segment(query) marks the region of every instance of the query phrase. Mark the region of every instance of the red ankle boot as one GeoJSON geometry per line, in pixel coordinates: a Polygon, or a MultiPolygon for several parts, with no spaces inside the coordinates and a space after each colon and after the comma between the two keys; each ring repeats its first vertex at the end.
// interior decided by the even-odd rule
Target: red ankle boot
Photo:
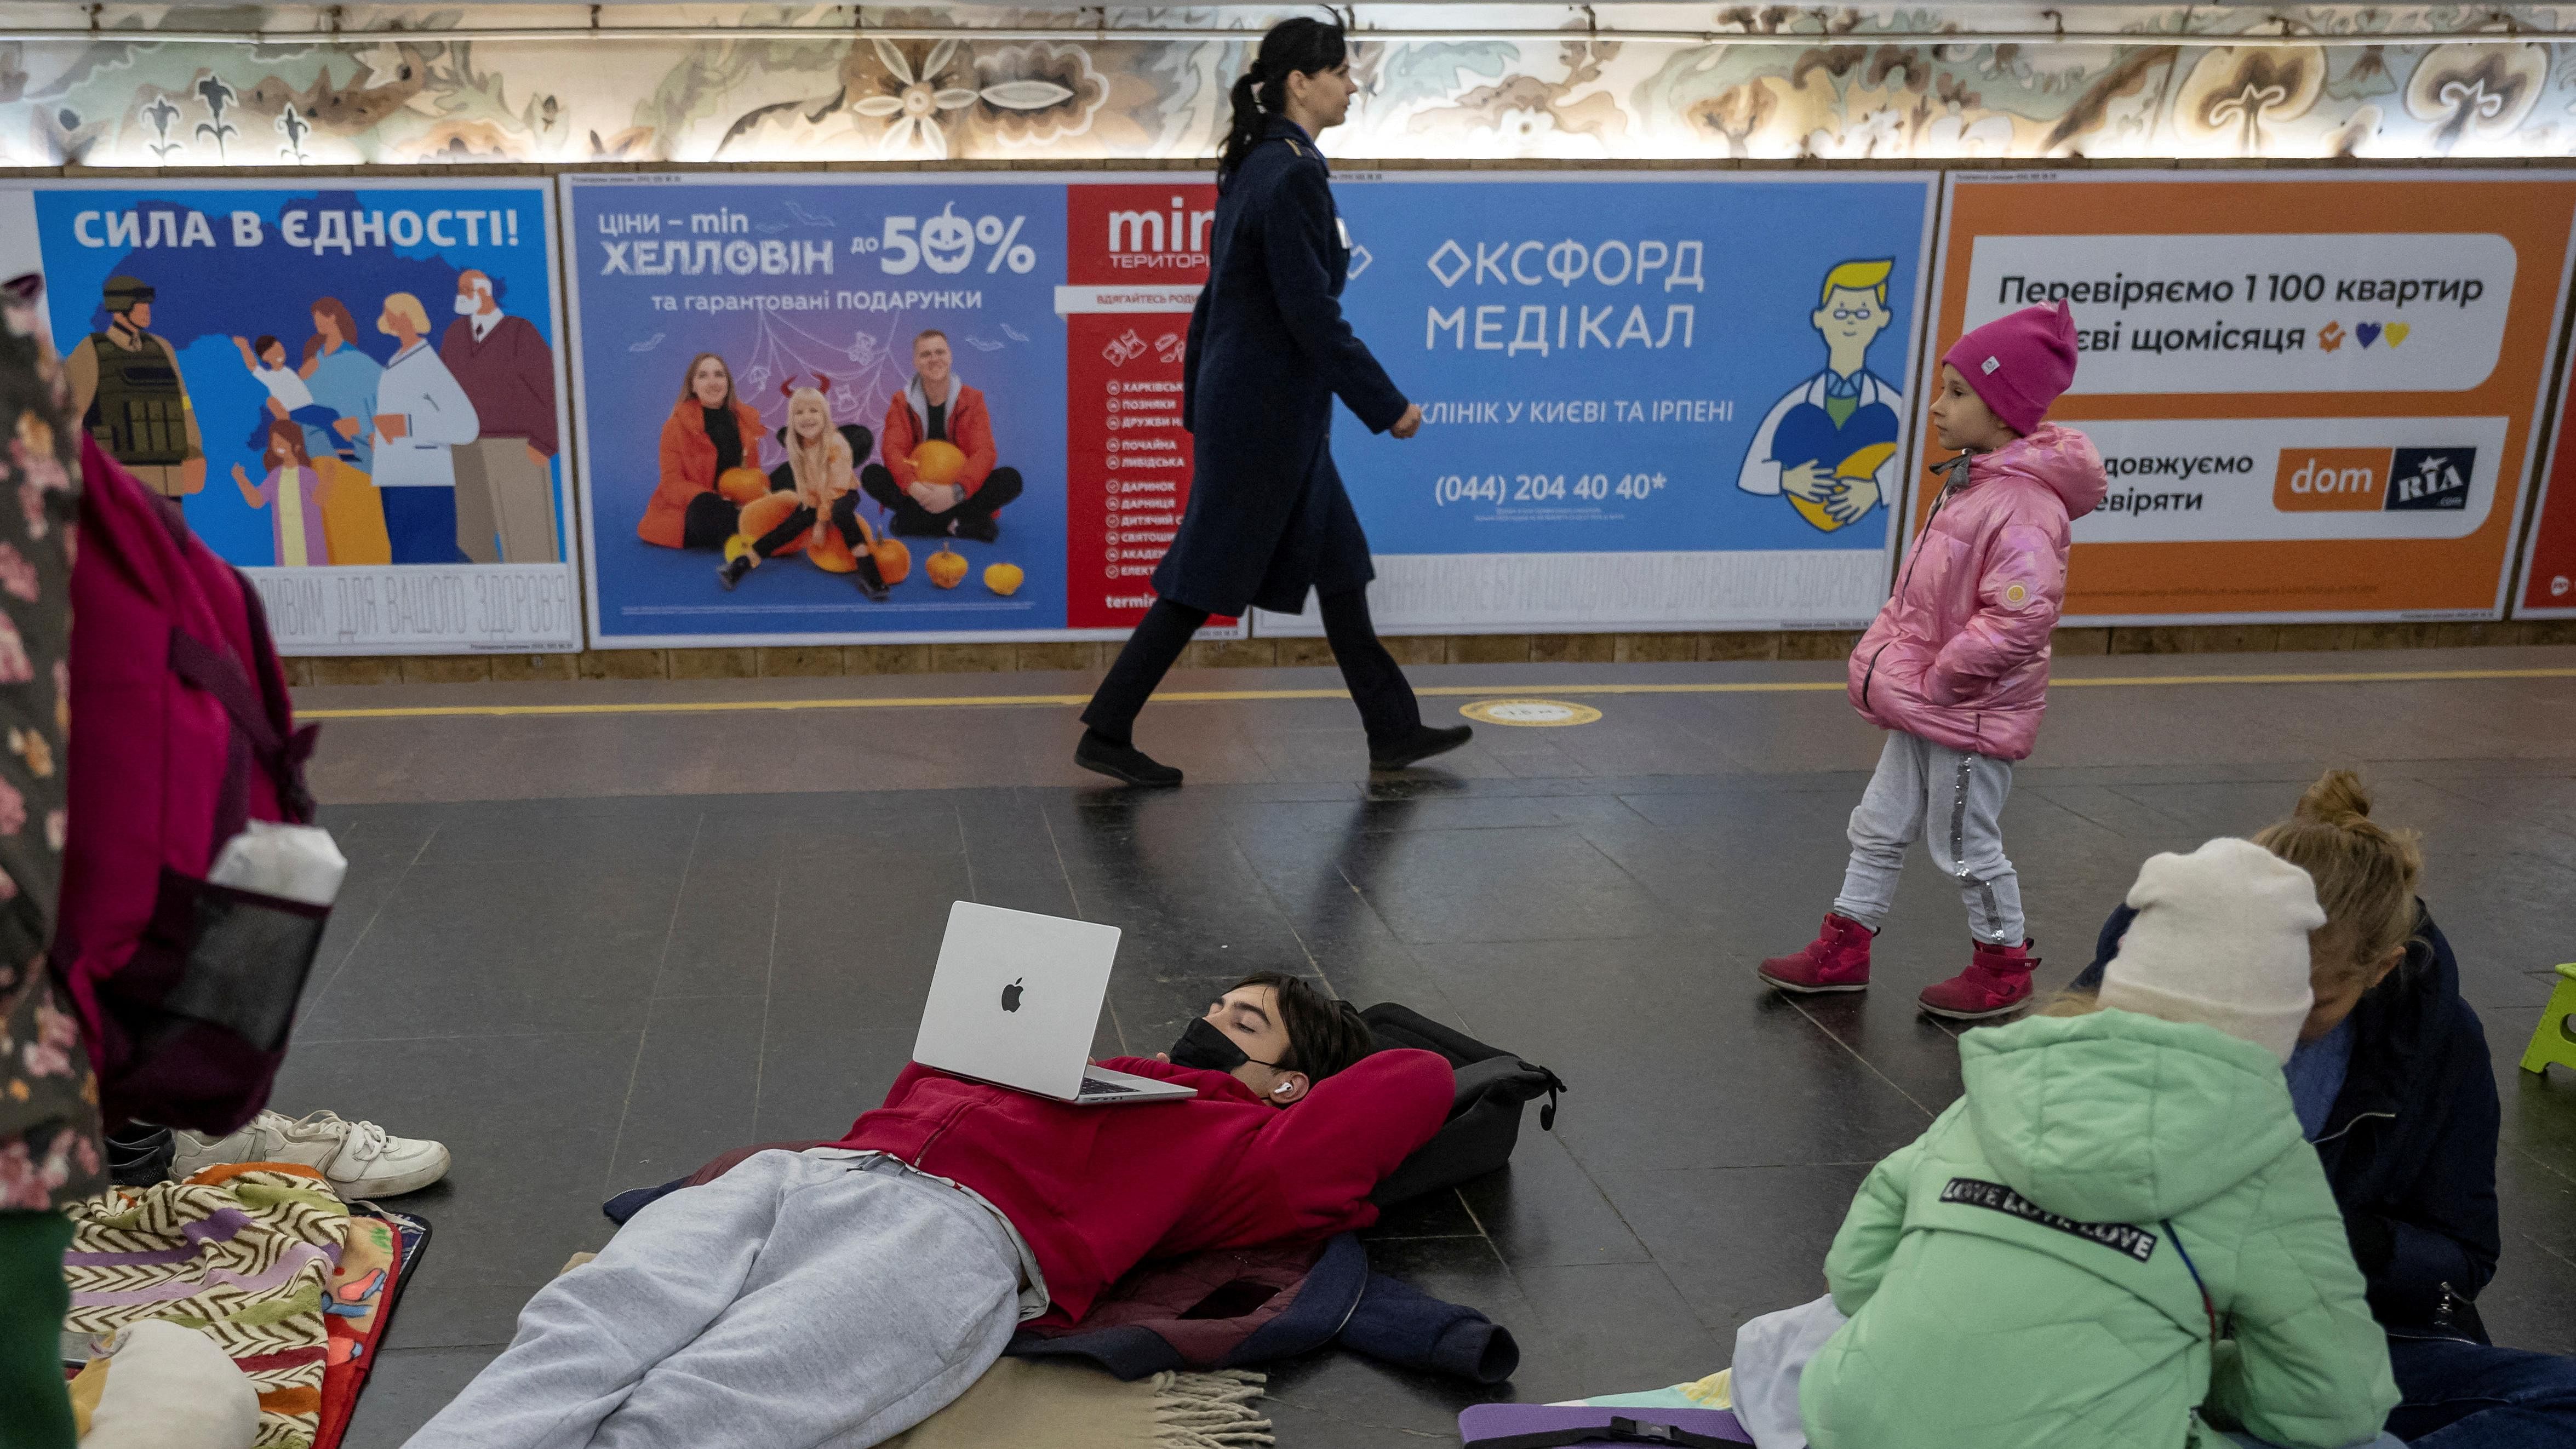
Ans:
{"type": "Polygon", "coordinates": [[[2031,940],[2011,947],[1975,941],[1972,961],[1964,973],[1926,988],[1919,996],[1921,1010],[1951,1020],[1979,1020],[2006,1015],[2019,1010],[2032,995],[2032,971],[2041,958],[2031,954],[2031,940]]]}
{"type": "Polygon", "coordinates": [[[1818,938],[1796,954],[1765,960],[1757,971],[1762,980],[1784,991],[1802,994],[1860,991],[1868,985],[1872,931],[1857,922],[1830,912],[1824,919],[1818,938]]]}

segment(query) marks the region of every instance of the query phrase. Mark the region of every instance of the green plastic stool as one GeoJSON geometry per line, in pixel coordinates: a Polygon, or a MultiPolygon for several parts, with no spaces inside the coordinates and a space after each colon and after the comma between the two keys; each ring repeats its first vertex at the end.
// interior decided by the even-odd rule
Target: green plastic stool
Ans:
{"type": "Polygon", "coordinates": [[[2561,979],[2549,999],[2520,1064],[2522,1071],[2545,1075],[2545,1066],[2554,1063],[2576,1069],[2576,1038],[2570,1035],[2571,1017],[2576,1017],[2576,964],[2560,964],[2555,968],[2561,979]]]}

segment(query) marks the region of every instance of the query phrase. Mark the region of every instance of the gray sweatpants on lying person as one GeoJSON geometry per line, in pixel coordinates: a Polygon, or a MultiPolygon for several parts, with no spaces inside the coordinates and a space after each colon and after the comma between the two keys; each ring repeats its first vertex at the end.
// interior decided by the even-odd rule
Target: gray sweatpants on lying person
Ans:
{"type": "Polygon", "coordinates": [[[997,1360],[1019,1321],[1019,1260],[998,1219],[963,1193],[913,1175],[886,1158],[856,1163],[849,1155],[760,1152],[709,1184],[664,1196],[632,1219],[594,1260],[557,1279],[527,1303],[510,1346],[409,1442],[408,1449],[683,1449],[738,1443],[772,1449],[865,1449],[907,1429],[957,1398],[997,1360]]]}

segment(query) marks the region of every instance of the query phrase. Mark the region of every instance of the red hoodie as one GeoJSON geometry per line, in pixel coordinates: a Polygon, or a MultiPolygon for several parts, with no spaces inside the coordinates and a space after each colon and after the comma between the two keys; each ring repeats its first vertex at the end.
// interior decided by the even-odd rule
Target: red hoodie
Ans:
{"type": "Polygon", "coordinates": [[[883,1152],[971,1188],[1006,1214],[1039,1262],[1052,1303],[1043,1323],[1078,1323],[1109,1285],[1145,1258],[1283,1240],[1309,1240],[1370,1225],[1378,1212],[1366,1199],[1378,1183],[1438,1130],[1453,1103],[1454,1074],[1437,1054],[1388,1049],[1318,1083],[1303,1101],[1284,1109],[1270,1107],[1232,1075],[1129,1057],[1103,1066],[1195,1086],[1199,1096],[1181,1102],[1079,1108],[909,1064],[880,1108],[861,1116],[838,1146],[883,1152]]]}

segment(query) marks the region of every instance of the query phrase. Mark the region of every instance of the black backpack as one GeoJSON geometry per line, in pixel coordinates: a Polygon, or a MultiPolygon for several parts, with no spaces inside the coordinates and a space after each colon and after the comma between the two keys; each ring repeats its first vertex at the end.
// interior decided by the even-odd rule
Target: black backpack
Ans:
{"type": "Polygon", "coordinates": [[[1569,1089],[1556,1074],[1395,1003],[1381,1003],[1360,1013],[1380,1048],[1416,1048],[1440,1054],[1456,1070],[1456,1090],[1449,1116],[1440,1130],[1378,1186],[1370,1201],[1383,1208],[1462,1183],[1507,1165],[1516,1144],[1525,1104],[1543,1094],[1548,1098],[1538,1117],[1542,1130],[1552,1131],[1559,1094],[1569,1089]]]}

